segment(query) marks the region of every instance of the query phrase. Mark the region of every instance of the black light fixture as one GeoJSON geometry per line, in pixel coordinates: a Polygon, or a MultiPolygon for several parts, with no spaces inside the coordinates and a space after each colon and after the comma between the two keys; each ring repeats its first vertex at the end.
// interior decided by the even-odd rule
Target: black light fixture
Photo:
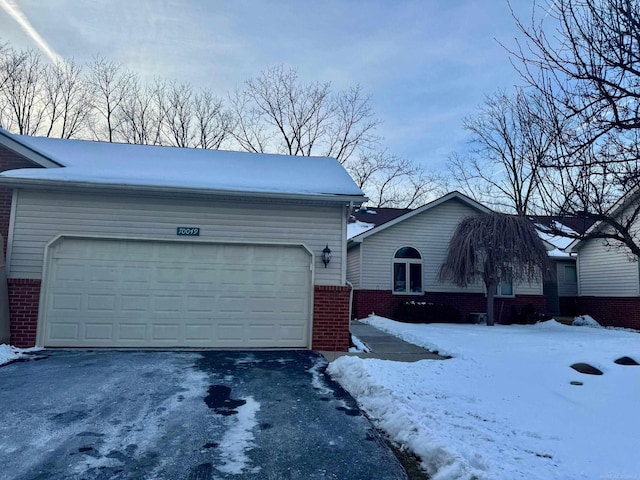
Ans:
{"type": "Polygon", "coordinates": [[[326,268],[330,261],[332,257],[331,251],[328,246],[328,243],[324,249],[323,248],[322,255],[322,260],[326,268]]]}

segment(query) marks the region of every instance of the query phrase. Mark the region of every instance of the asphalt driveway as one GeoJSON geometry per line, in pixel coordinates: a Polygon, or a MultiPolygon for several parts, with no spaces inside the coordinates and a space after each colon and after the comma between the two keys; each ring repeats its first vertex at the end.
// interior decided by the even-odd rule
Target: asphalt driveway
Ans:
{"type": "Polygon", "coordinates": [[[237,478],[248,479],[406,479],[402,468],[350,396],[324,374],[326,361],[315,352],[179,352],[45,351],[37,353],[36,359],[0,366],[0,478],[25,480],[50,479],[176,479],[196,480],[237,478]]]}

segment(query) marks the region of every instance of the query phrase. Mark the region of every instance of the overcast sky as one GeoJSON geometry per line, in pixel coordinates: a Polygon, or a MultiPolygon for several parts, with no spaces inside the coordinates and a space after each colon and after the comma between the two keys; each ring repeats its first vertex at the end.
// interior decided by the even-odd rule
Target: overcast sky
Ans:
{"type": "MultiPolygon", "coordinates": [[[[517,32],[506,0],[430,0],[414,1],[392,0],[363,1],[327,0],[109,0],[0,0],[0,42],[8,42],[16,48],[37,48],[50,57],[57,55],[84,63],[97,54],[121,63],[148,78],[156,76],[209,88],[222,98],[231,90],[267,67],[280,64],[297,69],[303,81],[329,81],[336,90],[359,84],[372,96],[372,103],[381,124],[378,130],[390,152],[438,170],[451,152],[464,150],[467,136],[462,127],[462,118],[474,113],[486,94],[520,83],[506,52],[497,41],[513,46],[517,32]]],[[[512,6],[520,17],[530,18],[533,0],[512,0],[512,6]]]]}

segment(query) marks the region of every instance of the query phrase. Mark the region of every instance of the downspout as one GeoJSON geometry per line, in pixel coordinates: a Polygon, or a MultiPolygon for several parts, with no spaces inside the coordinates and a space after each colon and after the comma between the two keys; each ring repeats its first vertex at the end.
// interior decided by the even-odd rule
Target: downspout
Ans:
{"type": "MultiPolygon", "coordinates": [[[[346,279],[346,273],[347,253],[347,249],[346,242],[347,244],[346,233],[346,224],[345,227],[345,234],[344,238],[345,242],[344,252],[345,252],[344,258],[345,270],[345,283],[350,287],[349,310],[349,322],[351,322],[352,316],[353,294],[354,288],[352,283],[346,279]]],[[[349,201],[349,207],[346,221],[348,222],[350,213],[353,211],[353,201],[349,201]]]]}
{"type": "Polygon", "coordinates": [[[352,283],[347,280],[346,283],[347,285],[351,287],[350,291],[349,306],[349,320],[351,323],[352,315],[353,293],[354,289],[352,283]]]}

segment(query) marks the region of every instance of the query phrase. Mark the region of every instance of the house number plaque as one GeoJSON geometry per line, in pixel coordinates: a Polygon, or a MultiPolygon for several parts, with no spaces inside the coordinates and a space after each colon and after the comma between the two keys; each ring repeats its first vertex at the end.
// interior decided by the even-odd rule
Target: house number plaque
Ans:
{"type": "Polygon", "coordinates": [[[200,234],[200,228],[198,227],[177,227],[177,235],[180,236],[199,236],[200,234]]]}

